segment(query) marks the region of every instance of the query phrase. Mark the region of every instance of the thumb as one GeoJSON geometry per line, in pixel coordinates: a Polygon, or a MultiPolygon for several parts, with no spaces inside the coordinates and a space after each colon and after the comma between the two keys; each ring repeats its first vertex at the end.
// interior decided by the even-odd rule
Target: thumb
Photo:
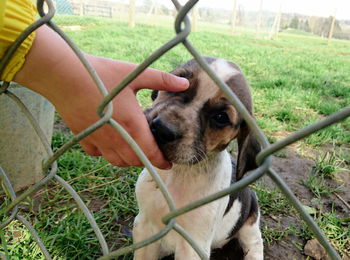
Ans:
{"type": "Polygon", "coordinates": [[[135,91],[142,89],[163,90],[168,91],[172,91],[177,92],[186,90],[189,86],[189,81],[185,78],[179,77],[169,73],[164,72],[149,68],[140,74],[129,86],[135,91]]]}

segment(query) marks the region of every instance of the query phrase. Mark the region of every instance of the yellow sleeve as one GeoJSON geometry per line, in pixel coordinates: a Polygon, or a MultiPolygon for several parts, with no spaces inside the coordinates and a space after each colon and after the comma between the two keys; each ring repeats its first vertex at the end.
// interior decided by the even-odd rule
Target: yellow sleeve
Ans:
{"type": "MultiPolygon", "coordinates": [[[[0,0],[0,60],[8,48],[16,39],[21,33],[25,29],[32,23],[35,21],[36,9],[31,0],[0,0]]],[[[9,63],[6,67],[3,74],[0,76],[0,80],[8,81],[12,80],[17,71],[19,71],[25,61],[25,57],[32,45],[35,35],[33,32],[21,45],[17,50],[15,54],[12,58],[9,63]]]]}

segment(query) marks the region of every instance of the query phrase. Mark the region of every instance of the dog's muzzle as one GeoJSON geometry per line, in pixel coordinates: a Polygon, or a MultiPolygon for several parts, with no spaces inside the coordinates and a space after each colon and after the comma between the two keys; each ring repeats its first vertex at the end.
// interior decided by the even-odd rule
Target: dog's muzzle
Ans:
{"type": "Polygon", "coordinates": [[[181,135],[175,126],[168,122],[167,122],[160,117],[159,116],[155,118],[150,122],[150,128],[157,142],[161,149],[165,144],[171,143],[181,138],[181,135]]]}

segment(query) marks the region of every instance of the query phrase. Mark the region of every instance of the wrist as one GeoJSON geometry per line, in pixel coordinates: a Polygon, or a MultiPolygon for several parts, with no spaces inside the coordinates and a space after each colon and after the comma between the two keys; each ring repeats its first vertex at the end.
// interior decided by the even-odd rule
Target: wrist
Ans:
{"type": "Polygon", "coordinates": [[[55,105],[62,103],[74,102],[74,99],[83,98],[87,98],[92,95],[96,100],[96,96],[101,95],[97,87],[80,61],[75,54],[59,35],[46,26],[42,26],[37,30],[35,39],[32,47],[28,53],[24,64],[20,71],[15,75],[14,80],[24,86],[44,96],[55,105]]]}

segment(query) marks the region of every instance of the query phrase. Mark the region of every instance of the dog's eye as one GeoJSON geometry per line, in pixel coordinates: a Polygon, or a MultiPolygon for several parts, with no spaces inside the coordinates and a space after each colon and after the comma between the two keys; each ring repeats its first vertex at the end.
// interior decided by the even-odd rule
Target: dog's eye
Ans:
{"type": "Polygon", "coordinates": [[[212,126],[222,128],[226,126],[231,124],[229,117],[226,112],[220,112],[211,116],[211,122],[212,126]]]}

